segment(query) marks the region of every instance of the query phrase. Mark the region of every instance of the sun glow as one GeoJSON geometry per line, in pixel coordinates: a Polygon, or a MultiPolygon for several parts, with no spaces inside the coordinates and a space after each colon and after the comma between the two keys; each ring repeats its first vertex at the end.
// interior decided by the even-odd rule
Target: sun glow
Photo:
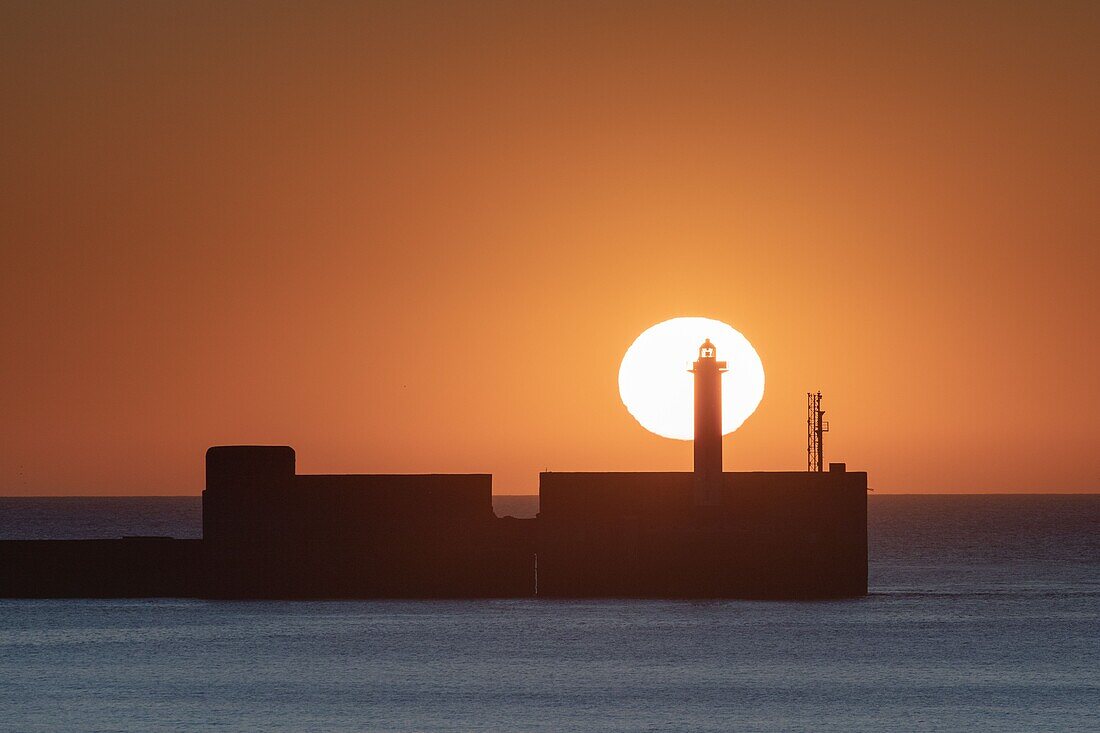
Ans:
{"type": "Polygon", "coordinates": [[[619,370],[619,387],[621,399],[633,417],[647,430],[668,438],[690,440],[694,438],[693,397],[693,378],[689,371],[701,345],[708,337],[716,347],[717,359],[728,363],[728,371],[722,375],[722,434],[728,434],[736,430],[756,409],[764,394],[764,370],[759,356],[749,341],[738,331],[721,321],[699,317],[680,317],[661,322],[644,331],[626,351],[619,370]]]}

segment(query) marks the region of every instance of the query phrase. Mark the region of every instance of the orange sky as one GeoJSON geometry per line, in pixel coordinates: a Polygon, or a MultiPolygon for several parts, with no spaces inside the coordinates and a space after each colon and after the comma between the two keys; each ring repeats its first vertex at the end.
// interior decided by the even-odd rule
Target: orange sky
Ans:
{"type": "Polygon", "coordinates": [[[302,472],[492,472],[497,493],[533,493],[539,470],[688,470],[692,445],[653,436],[636,424],[618,400],[616,369],[627,346],[648,325],[680,314],[718,317],[744,332],[763,358],[768,387],[759,411],[726,442],[726,470],[804,468],[805,391],[821,388],[832,427],[825,456],[868,471],[876,491],[1080,491],[1100,489],[1100,346],[1100,6],[1094,3],[648,4],[302,4],[297,6],[7,3],[0,12],[0,182],[0,494],[195,494],[202,489],[203,451],[211,443],[291,443],[302,472]]]}

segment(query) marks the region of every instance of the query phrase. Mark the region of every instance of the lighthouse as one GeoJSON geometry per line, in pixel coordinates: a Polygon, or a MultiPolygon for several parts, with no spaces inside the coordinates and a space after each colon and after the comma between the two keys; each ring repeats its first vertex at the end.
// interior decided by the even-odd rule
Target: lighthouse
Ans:
{"type": "Polygon", "coordinates": [[[717,361],[715,347],[708,338],[700,347],[698,357],[690,371],[694,376],[694,482],[695,504],[699,506],[717,506],[720,502],[723,470],[722,451],[722,409],[721,376],[728,369],[725,361],[717,361]]]}

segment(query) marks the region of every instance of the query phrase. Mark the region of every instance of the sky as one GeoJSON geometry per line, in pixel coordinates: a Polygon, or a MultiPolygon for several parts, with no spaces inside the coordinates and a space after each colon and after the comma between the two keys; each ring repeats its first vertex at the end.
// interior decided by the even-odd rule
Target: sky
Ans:
{"type": "Polygon", "coordinates": [[[0,8],[0,495],[197,494],[202,490],[204,450],[213,444],[291,444],[301,472],[491,472],[496,493],[535,493],[541,470],[691,470],[691,443],[660,438],[639,427],[618,399],[617,372],[626,349],[645,328],[674,316],[705,316],[729,323],[753,342],[768,380],[759,410],[725,441],[725,470],[804,470],[806,391],[821,389],[830,426],[824,457],[867,472],[875,492],[1100,491],[1100,306],[1100,4],[1086,2],[814,3],[34,3],[0,8]]]}

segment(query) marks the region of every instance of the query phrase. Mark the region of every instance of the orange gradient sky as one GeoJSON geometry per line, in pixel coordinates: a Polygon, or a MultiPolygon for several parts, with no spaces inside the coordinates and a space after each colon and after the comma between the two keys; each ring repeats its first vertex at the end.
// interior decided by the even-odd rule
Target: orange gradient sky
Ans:
{"type": "Polygon", "coordinates": [[[626,348],[646,327],[679,314],[720,318],[745,334],[763,358],[768,387],[758,412],[725,441],[727,471],[805,468],[805,392],[821,388],[830,422],[825,457],[868,472],[876,491],[1087,491],[1100,486],[1100,368],[1100,6],[1094,3],[608,3],[394,4],[54,3],[6,3],[0,13],[2,72],[0,239],[0,494],[196,494],[202,489],[203,451],[213,443],[287,443],[296,447],[301,472],[492,472],[497,493],[534,493],[539,470],[689,470],[692,444],[659,438],[637,425],[618,399],[617,370],[626,348]]]}

